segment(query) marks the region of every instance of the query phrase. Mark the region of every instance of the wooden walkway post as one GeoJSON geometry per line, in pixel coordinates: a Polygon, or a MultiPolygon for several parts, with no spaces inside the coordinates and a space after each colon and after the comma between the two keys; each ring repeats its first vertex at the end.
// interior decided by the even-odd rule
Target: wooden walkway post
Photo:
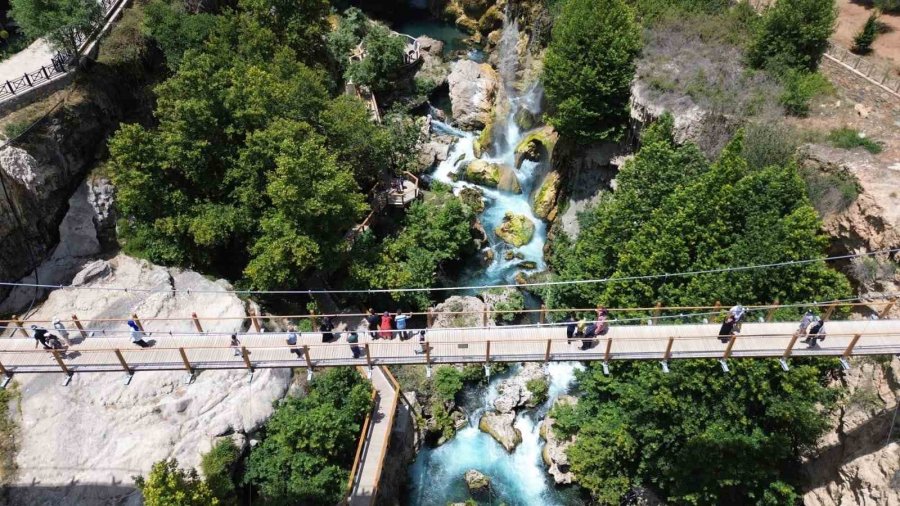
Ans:
{"type": "Polygon", "coordinates": [[[670,337],[668,341],[667,347],[663,358],[664,362],[669,360],[671,356],[671,352],[675,339],[674,337],[670,337]]]}
{"type": "Polygon", "coordinates": [[[657,302],[654,309],[653,309],[651,321],[655,326],[658,323],[659,319],[661,313],[662,303],[661,301],[657,301],[657,302]]]}
{"type": "Polygon", "coordinates": [[[894,306],[897,300],[892,298],[882,310],[878,315],[879,319],[883,319],[888,316],[889,313],[894,306]]]}
{"type": "Polygon", "coordinates": [[[114,352],[118,360],[122,366],[125,372],[130,375],[134,373],[133,372],[127,363],[124,357],[119,349],[115,349],[114,352]]]}
{"type": "Polygon", "coordinates": [[[135,323],[140,331],[142,332],[146,331],[145,330],[143,326],[142,323],[136,314],[132,313],[132,319],[135,323]]]}
{"type": "Polygon", "coordinates": [[[551,353],[551,350],[552,340],[548,338],[545,352],[544,363],[549,362],[551,353]]]}
{"type": "Polygon", "coordinates": [[[185,350],[182,346],[179,350],[184,365],[186,370],[191,376],[194,372],[185,350]]]}
{"type": "Polygon", "coordinates": [[[12,319],[16,327],[11,334],[11,338],[15,336],[16,331],[21,331],[25,337],[29,337],[28,334],[23,325],[23,322],[19,319],[18,315],[13,315],[12,319]]]}
{"type": "Polygon", "coordinates": [[[777,310],[780,305],[780,300],[776,299],[773,304],[773,305],[767,312],[765,317],[765,321],[767,322],[771,322],[774,316],[775,311],[777,310]]]}
{"type": "Polygon", "coordinates": [[[794,345],[797,344],[797,339],[800,339],[800,330],[794,332],[794,335],[791,336],[791,341],[784,350],[784,354],[780,357],[786,361],[791,355],[794,351],[794,345]]]}
{"type": "Polygon", "coordinates": [[[857,343],[861,337],[861,334],[855,334],[848,346],[842,355],[843,360],[847,360],[851,356],[854,348],[857,343]]]}
{"type": "Polygon", "coordinates": [[[317,324],[317,317],[316,312],[314,308],[312,308],[308,311],[310,315],[311,329],[314,333],[318,327],[317,324]]]}
{"type": "Polygon", "coordinates": [[[539,322],[541,325],[545,324],[546,318],[546,305],[542,304],[540,309],[539,318],[539,322]]]}
{"type": "Polygon", "coordinates": [[[256,317],[255,311],[249,309],[248,314],[248,315],[255,330],[258,334],[261,330],[261,327],[259,322],[257,318],[256,317]]]}
{"type": "Polygon", "coordinates": [[[829,318],[831,318],[832,313],[834,313],[834,309],[837,305],[833,302],[830,304],[828,304],[828,308],[825,309],[825,313],[822,317],[822,322],[827,322],[829,318]]]}
{"type": "Polygon", "coordinates": [[[483,315],[482,327],[487,327],[488,325],[489,312],[489,308],[488,304],[485,304],[484,306],[483,315]]]}
{"type": "Polygon", "coordinates": [[[427,328],[431,328],[433,324],[434,318],[434,309],[433,307],[429,307],[427,311],[427,328]]]}
{"type": "Polygon", "coordinates": [[[52,350],[52,354],[56,361],[59,366],[66,375],[69,376],[72,374],[64,362],[58,350],[52,350]]]}
{"type": "Polygon", "coordinates": [[[611,338],[607,338],[607,344],[604,356],[604,362],[608,362],[610,360],[611,354],[612,340],[611,338]]]}
{"type": "Polygon", "coordinates": [[[249,356],[249,352],[245,346],[241,346],[241,354],[245,365],[247,369],[251,371],[253,370],[251,362],[249,356]]]}
{"type": "Polygon", "coordinates": [[[309,346],[304,344],[303,348],[303,352],[307,366],[310,370],[313,368],[309,351],[309,346]]]}
{"type": "Polygon", "coordinates": [[[204,332],[196,312],[192,312],[191,316],[196,329],[199,333],[203,333],[204,332]]]}
{"type": "Polygon", "coordinates": [[[82,338],[87,338],[88,336],[76,314],[72,314],[72,320],[75,326],[79,331],[82,338]]]}
{"type": "Polygon", "coordinates": [[[365,348],[366,359],[368,367],[371,371],[372,367],[372,361],[370,351],[370,347],[369,343],[365,343],[364,350],[365,348]]]}
{"type": "Polygon", "coordinates": [[[734,344],[735,344],[737,336],[737,334],[732,334],[731,338],[722,357],[723,360],[730,358],[734,344]]]}
{"type": "Polygon", "coordinates": [[[489,340],[487,341],[486,342],[486,349],[485,362],[489,364],[490,362],[490,355],[491,341],[489,340]]]}

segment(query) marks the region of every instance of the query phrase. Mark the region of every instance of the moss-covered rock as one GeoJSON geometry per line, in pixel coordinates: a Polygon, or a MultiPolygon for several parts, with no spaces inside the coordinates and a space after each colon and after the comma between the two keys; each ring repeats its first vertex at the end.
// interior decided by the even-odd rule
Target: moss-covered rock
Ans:
{"type": "Polygon", "coordinates": [[[461,190],[459,194],[460,199],[476,213],[481,213],[485,208],[485,204],[483,198],[483,193],[480,189],[473,187],[467,186],[461,190]]]}
{"type": "Polygon", "coordinates": [[[523,131],[531,130],[537,126],[540,120],[540,116],[533,113],[524,107],[520,107],[516,112],[514,116],[514,120],[517,126],[523,131]]]}
{"type": "Polygon", "coordinates": [[[495,0],[452,0],[460,5],[465,14],[473,18],[478,19],[488,11],[492,7],[494,7],[495,0]]]}
{"type": "Polygon", "coordinates": [[[537,263],[533,261],[523,261],[518,264],[517,265],[518,268],[526,270],[533,270],[537,268],[537,263]]]}
{"type": "Polygon", "coordinates": [[[466,165],[463,174],[464,180],[477,184],[515,193],[521,193],[521,187],[513,169],[506,165],[480,160],[474,160],[466,165]]]}
{"type": "Polygon", "coordinates": [[[473,150],[476,157],[480,159],[482,155],[490,150],[493,139],[493,133],[495,122],[495,118],[492,116],[473,143],[473,150]]]}
{"type": "Polygon", "coordinates": [[[492,5],[481,17],[478,22],[480,32],[485,35],[487,35],[491,32],[501,27],[502,27],[504,18],[502,12],[496,5],[492,5]]]}
{"type": "Polygon", "coordinates": [[[504,216],[503,221],[500,226],[496,227],[494,231],[497,236],[505,242],[519,248],[531,241],[535,230],[535,225],[527,216],[507,212],[504,216]]]}
{"type": "Polygon", "coordinates": [[[551,171],[545,177],[543,182],[533,197],[532,206],[536,216],[544,220],[552,221],[555,217],[560,186],[560,174],[556,171],[551,171]]]}
{"type": "Polygon", "coordinates": [[[549,126],[545,126],[528,133],[518,144],[515,150],[515,163],[517,168],[521,166],[522,161],[526,159],[535,161],[539,160],[542,156],[546,156],[548,160],[552,160],[552,155],[559,136],[555,130],[549,126]]]}
{"type": "Polygon", "coordinates": [[[467,16],[463,15],[455,19],[455,25],[462,31],[468,34],[473,36],[477,35],[480,37],[479,27],[477,21],[467,16]]]}

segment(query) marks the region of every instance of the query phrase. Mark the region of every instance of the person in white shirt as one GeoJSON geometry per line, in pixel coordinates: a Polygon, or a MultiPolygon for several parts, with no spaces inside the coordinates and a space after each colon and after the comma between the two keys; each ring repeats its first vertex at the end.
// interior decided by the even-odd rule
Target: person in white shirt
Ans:
{"type": "Polygon", "coordinates": [[[59,318],[54,318],[52,323],[53,327],[59,335],[65,346],[71,346],[71,342],[69,338],[69,333],[64,325],[59,318]]]}

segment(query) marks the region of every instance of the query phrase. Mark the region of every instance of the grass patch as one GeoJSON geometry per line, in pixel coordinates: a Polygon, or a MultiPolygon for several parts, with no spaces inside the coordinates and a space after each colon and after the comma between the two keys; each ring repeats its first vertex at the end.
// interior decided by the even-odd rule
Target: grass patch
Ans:
{"type": "Polygon", "coordinates": [[[856,199],[860,192],[860,188],[855,176],[845,171],[833,172],[825,172],[815,169],[806,168],[798,170],[806,183],[808,195],[813,205],[822,217],[844,210],[856,199]]]}
{"type": "Polygon", "coordinates": [[[859,147],[863,148],[870,153],[877,154],[881,152],[882,148],[881,144],[864,136],[857,130],[848,127],[844,127],[830,131],[828,138],[829,141],[834,147],[846,149],[853,149],[859,147]]]}

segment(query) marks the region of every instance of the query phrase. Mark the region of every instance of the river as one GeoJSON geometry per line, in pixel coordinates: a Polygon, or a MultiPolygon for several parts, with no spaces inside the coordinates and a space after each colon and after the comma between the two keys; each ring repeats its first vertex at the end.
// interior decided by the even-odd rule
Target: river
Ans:
{"type": "MultiPolygon", "coordinates": [[[[485,410],[490,409],[497,394],[497,386],[506,376],[495,376],[487,386],[465,392],[462,405],[469,417],[468,425],[459,431],[453,439],[438,448],[422,448],[410,470],[409,503],[418,506],[441,506],[470,499],[463,477],[469,469],[479,470],[491,479],[491,495],[486,504],[529,505],[568,505],[581,503],[578,490],[572,487],[556,488],[541,459],[542,442],[538,426],[557,396],[568,390],[580,365],[571,363],[552,363],[547,366],[550,377],[549,400],[541,406],[518,414],[515,425],[522,433],[522,443],[510,454],[490,436],[478,430],[478,421],[485,410]]],[[[468,285],[511,283],[519,272],[528,273],[546,269],[543,253],[548,226],[533,214],[530,196],[542,173],[541,162],[524,161],[516,173],[523,192],[516,194],[478,185],[487,204],[480,218],[495,254],[489,265],[471,269],[459,283],[468,285]],[[514,248],[500,240],[494,232],[507,212],[523,215],[535,224],[534,236],[526,245],[514,248]],[[534,269],[522,269],[522,262],[533,262],[534,269]]],[[[514,151],[524,134],[514,120],[517,111],[523,107],[535,114],[540,112],[542,89],[538,82],[520,93],[515,85],[517,58],[515,50],[519,30],[514,21],[506,21],[499,49],[499,72],[508,107],[506,119],[495,126],[493,146],[481,159],[514,167],[514,151]]],[[[461,131],[446,123],[433,121],[433,129],[457,137],[447,160],[439,164],[432,175],[433,179],[451,186],[456,193],[466,186],[477,186],[451,177],[462,165],[476,159],[473,146],[478,133],[461,131]]],[[[449,36],[445,27],[430,33],[418,33],[438,38],[449,36]]],[[[514,366],[508,374],[514,374],[518,368],[514,366]]]]}

